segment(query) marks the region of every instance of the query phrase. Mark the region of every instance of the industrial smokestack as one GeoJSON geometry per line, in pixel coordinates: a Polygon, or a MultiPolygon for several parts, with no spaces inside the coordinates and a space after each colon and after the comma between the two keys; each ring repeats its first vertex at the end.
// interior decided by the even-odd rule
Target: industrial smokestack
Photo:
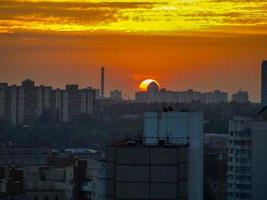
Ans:
{"type": "Polygon", "coordinates": [[[104,97],[105,93],[105,70],[103,65],[101,68],[101,97],[104,97]]]}

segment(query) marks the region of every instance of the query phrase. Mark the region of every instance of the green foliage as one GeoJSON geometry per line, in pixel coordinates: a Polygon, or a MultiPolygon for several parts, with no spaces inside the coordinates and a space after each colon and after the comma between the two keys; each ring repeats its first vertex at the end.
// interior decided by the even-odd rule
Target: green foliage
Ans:
{"type": "MultiPolygon", "coordinates": [[[[40,147],[44,146],[55,147],[82,147],[101,148],[109,141],[129,138],[138,135],[142,132],[143,124],[142,114],[147,111],[158,111],[162,109],[162,105],[156,104],[119,103],[119,104],[103,107],[102,112],[99,114],[92,117],[85,115],[78,116],[68,123],[64,123],[60,122],[53,117],[46,113],[38,119],[27,126],[23,126],[13,127],[8,121],[0,120],[0,144],[7,144],[10,140],[14,145],[23,146],[36,146],[40,147]],[[132,114],[141,116],[137,119],[131,120],[122,119],[119,117],[125,114],[132,114]]],[[[205,105],[198,102],[196,102],[189,104],[176,104],[172,105],[174,109],[197,110],[202,110],[204,113],[204,117],[206,122],[204,132],[224,133],[228,133],[228,120],[237,115],[243,116],[254,117],[259,107],[258,105],[248,104],[237,104],[233,103],[227,104],[219,104],[205,105]]]]}

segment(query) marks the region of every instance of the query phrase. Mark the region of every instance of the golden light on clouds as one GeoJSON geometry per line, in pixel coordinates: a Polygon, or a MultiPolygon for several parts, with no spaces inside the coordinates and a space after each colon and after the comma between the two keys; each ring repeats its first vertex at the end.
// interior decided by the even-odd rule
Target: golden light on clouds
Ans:
{"type": "Polygon", "coordinates": [[[137,0],[48,0],[1,0],[0,7],[0,32],[29,32],[40,31],[63,32],[120,32],[173,34],[191,32],[211,32],[232,33],[265,34],[267,30],[267,2],[264,0],[237,0],[233,1],[221,0],[149,0],[145,1],[137,0]]]}

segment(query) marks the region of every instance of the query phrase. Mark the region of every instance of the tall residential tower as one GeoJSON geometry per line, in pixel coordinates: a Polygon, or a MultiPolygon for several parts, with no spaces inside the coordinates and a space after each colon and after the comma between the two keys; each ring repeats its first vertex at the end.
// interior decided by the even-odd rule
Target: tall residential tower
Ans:
{"type": "Polygon", "coordinates": [[[259,119],[255,120],[244,117],[234,117],[234,119],[230,121],[229,126],[228,149],[228,160],[227,183],[227,200],[256,200],[267,199],[267,192],[266,188],[267,182],[267,173],[266,169],[267,161],[266,155],[267,149],[266,142],[267,144],[267,127],[266,114],[267,106],[263,110],[258,113],[259,119]]]}
{"type": "Polygon", "coordinates": [[[261,102],[263,105],[267,105],[267,60],[265,60],[262,62],[261,77],[262,77],[261,80],[261,102]]]}

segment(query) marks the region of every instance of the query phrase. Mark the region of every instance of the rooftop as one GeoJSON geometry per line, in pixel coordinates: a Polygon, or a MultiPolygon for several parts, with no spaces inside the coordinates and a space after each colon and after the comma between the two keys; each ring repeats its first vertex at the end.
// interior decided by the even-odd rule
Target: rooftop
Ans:
{"type": "Polygon", "coordinates": [[[172,147],[185,147],[189,146],[189,142],[187,141],[181,141],[181,144],[176,144],[168,142],[165,142],[167,141],[163,139],[159,139],[157,145],[148,145],[144,144],[144,138],[142,137],[134,137],[136,138],[122,140],[118,141],[112,141],[107,144],[107,146],[112,146],[129,147],[163,147],[167,148],[172,147]]]}

